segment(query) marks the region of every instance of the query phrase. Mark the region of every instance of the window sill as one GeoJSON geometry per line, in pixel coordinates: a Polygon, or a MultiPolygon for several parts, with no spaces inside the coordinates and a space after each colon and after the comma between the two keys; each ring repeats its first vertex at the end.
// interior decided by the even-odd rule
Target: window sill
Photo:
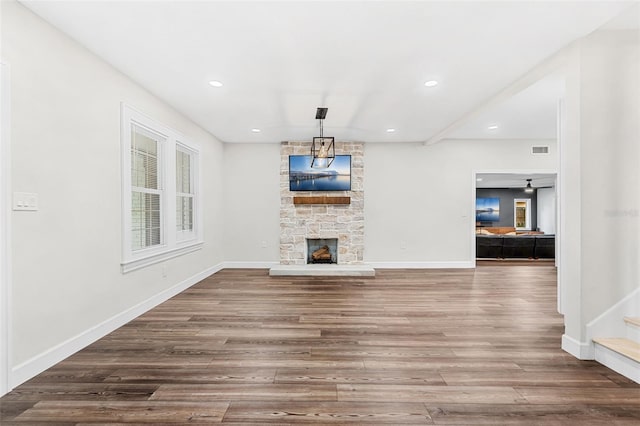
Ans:
{"type": "Polygon", "coordinates": [[[202,249],[203,242],[195,242],[177,248],[150,255],[133,260],[130,260],[121,262],[121,272],[124,274],[158,263],[177,257],[202,249]]]}

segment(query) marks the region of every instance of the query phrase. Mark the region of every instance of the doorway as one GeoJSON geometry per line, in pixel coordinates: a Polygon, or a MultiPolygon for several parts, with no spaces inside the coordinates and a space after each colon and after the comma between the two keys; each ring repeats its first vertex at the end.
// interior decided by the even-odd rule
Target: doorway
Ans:
{"type": "Polygon", "coordinates": [[[472,235],[472,249],[474,262],[480,260],[501,261],[495,264],[504,264],[514,261],[527,262],[532,265],[536,262],[553,262],[554,267],[558,265],[557,234],[558,211],[557,194],[557,173],[553,171],[522,171],[512,172],[489,171],[473,173],[473,203],[475,220],[472,235]],[[526,186],[531,182],[532,189],[526,186]]]}
{"type": "Polygon", "coordinates": [[[514,222],[513,226],[515,227],[516,231],[531,231],[531,198],[521,199],[523,198],[516,198],[513,200],[514,218],[514,222]]]}

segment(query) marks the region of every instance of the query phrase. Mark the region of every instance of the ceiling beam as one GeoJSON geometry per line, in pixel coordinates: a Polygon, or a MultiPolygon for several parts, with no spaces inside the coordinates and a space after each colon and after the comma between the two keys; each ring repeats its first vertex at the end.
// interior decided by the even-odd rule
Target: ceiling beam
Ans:
{"type": "Polygon", "coordinates": [[[426,146],[432,145],[441,141],[447,137],[450,133],[459,128],[466,123],[472,118],[483,112],[487,109],[502,103],[528,87],[561,68],[567,63],[568,54],[577,42],[574,42],[561,49],[551,56],[547,58],[514,81],[500,91],[441,130],[422,143],[426,146]]]}

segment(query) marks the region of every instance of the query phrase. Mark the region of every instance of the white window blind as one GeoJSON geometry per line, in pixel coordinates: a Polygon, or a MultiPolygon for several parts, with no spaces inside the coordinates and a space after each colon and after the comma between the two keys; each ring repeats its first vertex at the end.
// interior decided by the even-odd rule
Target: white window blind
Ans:
{"type": "Polygon", "coordinates": [[[131,129],[131,236],[132,250],[136,251],[162,244],[161,209],[162,201],[162,192],[159,165],[160,161],[160,145],[162,138],[134,124],[131,129]]]}
{"type": "Polygon", "coordinates": [[[179,239],[184,239],[189,238],[193,235],[194,227],[194,211],[195,199],[194,176],[194,168],[192,164],[195,154],[191,152],[181,145],[177,145],[176,154],[176,225],[179,239]]]}

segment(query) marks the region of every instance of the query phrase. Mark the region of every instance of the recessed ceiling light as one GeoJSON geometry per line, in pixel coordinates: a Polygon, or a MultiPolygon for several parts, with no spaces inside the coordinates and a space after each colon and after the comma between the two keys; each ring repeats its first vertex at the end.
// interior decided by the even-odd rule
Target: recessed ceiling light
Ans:
{"type": "Polygon", "coordinates": [[[261,129],[257,128],[253,128],[250,130],[254,133],[260,133],[261,131],[261,129]]]}
{"type": "Polygon", "coordinates": [[[213,81],[209,81],[209,84],[214,87],[222,87],[223,85],[223,83],[219,81],[215,80],[211,80],[213,81]]]}
{"type": "Polygon", "coordinates": [[[438,85],[438,81],[434,80],[430,80],[428,81],[427,81],[423,84],[427,87],[433,87],[438,85]]]}
{"type": "Polygon", "coordinates": [[[486,128],[489,130],[494,130],[498,129],[498,125],[491,125],[486,128]]]}
{"type": "Polygon", "coordinates": [[[480,182],[481,180],[482,182],[483,178],[479,177],[475,179],[477,180],[476,181],[480,182]]]}
{"type": "Polygon", "coordinates": [[[396,131],[396,129],[394,128],[389,128],[385,130],[387,131],[385,132],[392,133],[396,131]]]}

